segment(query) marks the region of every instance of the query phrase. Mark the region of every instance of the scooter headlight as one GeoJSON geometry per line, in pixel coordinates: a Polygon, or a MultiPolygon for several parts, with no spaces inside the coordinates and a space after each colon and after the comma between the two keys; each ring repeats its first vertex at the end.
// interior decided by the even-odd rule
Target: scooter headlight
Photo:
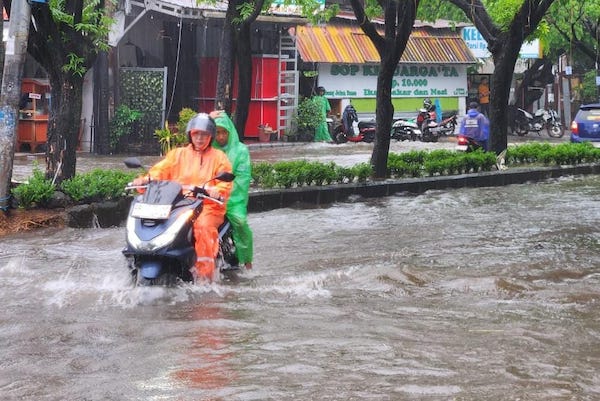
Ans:
{"type": "Polygon", "coordinates": [[[141,240],[137,235],[135,231],[135,218],[128,218],[126,230],[127,230],[127,240],[131,247],[137,250],[145,252],[152,252],[164,247],[172,243],[180,231],[193,215],[193,210],[189,210],[182,213],[178,217],[173,224],[169,227],[161,234],[148,241],[141,240]]]}

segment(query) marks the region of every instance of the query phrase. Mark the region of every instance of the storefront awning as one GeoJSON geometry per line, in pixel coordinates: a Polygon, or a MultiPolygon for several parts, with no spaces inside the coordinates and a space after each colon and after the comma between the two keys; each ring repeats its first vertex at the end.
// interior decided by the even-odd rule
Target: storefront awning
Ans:
{"type": "MultiPolygon", "coordinates": [[[[326,26],[297,26],[296,33],[298,51],[303,61],[339,64],[350,64],[379,63],[379,54],[370,40],[359,27],[351,26],[330,25],[326,26]]],[[[478,62],[458,33],[448,29],[414,28],[408,41],[407,46],[401,58],[399,63],[422,64],[474,64],[478,62]]]]}

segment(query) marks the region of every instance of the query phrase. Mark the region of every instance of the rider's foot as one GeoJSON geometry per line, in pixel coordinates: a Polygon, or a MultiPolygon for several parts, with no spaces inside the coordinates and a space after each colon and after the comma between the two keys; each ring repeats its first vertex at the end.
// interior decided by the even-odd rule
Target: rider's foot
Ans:
{"type": "Polygon", "coordinates": [[[245,268],[248,270],[252,269],[253,265],[252,266],[252,262],[249,262],[245,263],[245,268]]]}

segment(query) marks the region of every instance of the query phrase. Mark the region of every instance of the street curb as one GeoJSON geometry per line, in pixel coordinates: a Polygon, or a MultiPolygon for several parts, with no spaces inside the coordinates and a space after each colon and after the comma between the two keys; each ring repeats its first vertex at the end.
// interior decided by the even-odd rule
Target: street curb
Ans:
{"type": "MultiPolygon", "coordinates": [[[[321,186],[310,186],[298,188],[266,190],[261,190],[249,193],[248,213],[262,212],[281,208],[304,207],[318,207],[345,201],[352,196],[371,198],[390,196],[399,193],[421,194],[429,190],[439,190],[469,187],[491,187],[539,181],[566,176],[594,174],[600,174],[600,164],[587,164],[574,166],[561,166],[530,168],[511,168],[507,170],[448,176],[425,177],[356,184],[344,184],[321,186]]],[[[103,202],[76,206],[67,210],[65,221],[67,226],[75,228],[83,228],[120,226],[126,218],[128,209],[132,198],[127,198],[114,202],[103,202]]]]}

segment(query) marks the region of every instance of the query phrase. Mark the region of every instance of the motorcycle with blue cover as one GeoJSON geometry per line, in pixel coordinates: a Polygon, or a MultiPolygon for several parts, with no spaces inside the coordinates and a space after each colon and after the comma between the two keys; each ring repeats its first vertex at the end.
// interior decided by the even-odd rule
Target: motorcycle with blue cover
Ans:
{"type": "MultiPolygon", "coordinates": [[[[222,200],[210,197],[205,189],[206,184],[214,180],[232,182],[235,175],[224,171],[201,186],[183,186],[175,181],[159,180],[151,180],[145,185],[139,186],[127,185],[126,191],[142,189],[144,193],[135,197],[130,208],[126,224],[126,247],[121,251],[127,260],[133,283],[137,286],[173,286],[183,282],[194,282],[193,271],[196,259],[194,247],[193,228],[194,222],[201,212],[204,202],[216,202],[222,204],[222,200]]],[[[218,229],[219,249],[215,264],[223,279],[233,278],[240,269],[235,253],[235,245],[232,238],[231,224],[226,220],[218,229]]],[[[127,158],[124,163],[130,168],[144,168],[138,158],[127,158]]]]}

